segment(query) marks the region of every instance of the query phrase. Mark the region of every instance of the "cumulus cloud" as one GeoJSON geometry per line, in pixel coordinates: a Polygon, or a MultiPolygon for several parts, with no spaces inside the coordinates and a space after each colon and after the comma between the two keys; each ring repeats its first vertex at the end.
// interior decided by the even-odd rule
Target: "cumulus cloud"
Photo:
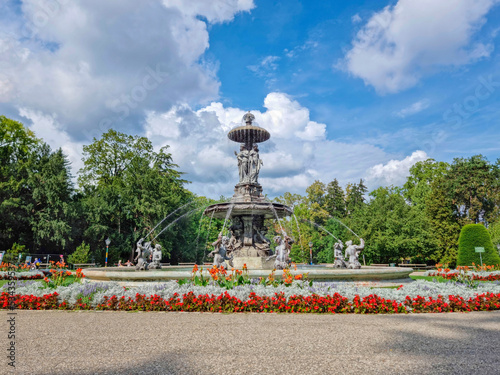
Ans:
{"type": "Polygon", "coordinates": [[[399,0],[397,4],[388,6],[373,15],[358,33],[352,43],[352,48],[347,52],[343,61],[338,65],[353,75],[364,80],[365,84],[372,85],[379,93],[394,93],[413,86],[425,75],[445,66],[458,66],[470,63],[490,55],[494,45],[473,40],[474,33],[486,22],[485,16],[499,0],[399,0]]]}
{"type": "Polygon", "coordinates": [[[0,30],[0,98],[4,108],[31,109],[49,116],[56,115],[58,122],[72,138],[89,140],[111,127],[137,132],[138,125],[149,111],[165,111],[179,103],[205,104],[218,97],[219,84],[212,64],[204,63],[202,57],[209,45],[207,23],[231,21],[238,12],[251,10],[254,6],[252,0],[226,0],[204,1],[156,0],[141,2],[130,0],[115,1],[83,0],[76,1],[56,0],[47,1],[27,0],[20,5],[21,15],[12,13],[10,19],[0,30]]]}
{"type": "Polygon", "coordinates": [[[409,156],[401,160],[391,160],[383,165],[383,163],[375,165],[368,170],[367,175],[367,182],[372,186],[391,185],[398,186],[403,185],[409,175],[409,170],[415,163],[429,159],[429,156],[423,151],[419,150],[414,152],[409,156]]]}
{"type": "Polygon", "coordinates": [[[409,106],[402,109],[396,113],[398,117],[404,118],[410,115],[412,115],[420,112],[429,107],[429,100],[425,99],[424,99],[414,103],[409,106]]]}
{"type": "MultiPolygon", "coordinates": [[[[358,180],[365,176],[367,169],[377,163],[385,162],[389,157],[384,151],[377,147],[361,143],[353,144],[338,142],[326,139],[326,125],[312,121],[308,109],[284,93],[269,93],[264,100],[265,111],[251,110],[256,119],[255,123],[269,131],[272,138],[268,141],[260,144],[260,154],[264,164],[261,171],[259,180],[264,188],[264,192],[271,196],[280,195],[287,191],[304,194],[305,189],[316,179],[328,182],[336,178],[344,184],[358,180]]],[[[151,112],[147,118],[145,126],[146,134],[158,147],[169,144],[174,160],[192,183],[190,189],[198,194],[217,197],[221,194],[228,196],[232,195],[233,189],[238,180],[235,152],[239,146],[227,138],[228,130],[240,125],[245,111],[237,108],[225,107],[220,102],[214,102],[209,105],[196,111],[187,106],[177,106],[164,113],[151,112]]]]}

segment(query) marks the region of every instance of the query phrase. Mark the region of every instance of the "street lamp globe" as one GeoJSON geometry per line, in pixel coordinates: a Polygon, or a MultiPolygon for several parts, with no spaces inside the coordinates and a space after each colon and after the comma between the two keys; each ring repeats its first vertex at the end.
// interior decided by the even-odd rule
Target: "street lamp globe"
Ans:
{"type": "Polygon", "coordinates": [[[105,242],[108,247],[111,241],[109,238],[109,236],[105,241],[105,242]]]}

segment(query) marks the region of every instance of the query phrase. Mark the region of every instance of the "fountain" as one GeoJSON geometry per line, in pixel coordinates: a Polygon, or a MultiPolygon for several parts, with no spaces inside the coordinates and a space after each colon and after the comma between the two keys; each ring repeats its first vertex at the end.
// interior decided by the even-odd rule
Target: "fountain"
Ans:
{"type": "Polygon", "coordinates": [[[269,131],[253,124],[254,115],[249,112],[243,118],[244,125],[232,129],[228,134],[229,139],[240,144],[240,151],[235,153],[238,162],[239,180],[234,189],[234,194],[229,202],[213,204],[204,210],[205,215],[225,220],[225,224],[229,219],[231,223],[229,229],[232,235],[229,241],[228,250],[233,258],[233,264],[235,268],[241,268],[245,263],[248,269],[272,269],[275,262],[267,259],[273,255],[270,246],[270,241],[266,238],[267,228],[264,224],[265,219],[279,219],[293,214],[292,210],[285,205],[268,201],[264,196],[262,187],[258,181],[260,169],[263,164],[259,156],[258,143],[267,141],[270,137],[269,131]]]}
{"type": "MultiPolygon", "coordinates": [[[[212,245],[214,249],[210,254],[214,259],[214,265],[223,265],[243,269],[245,264],[251,278],[267,277],[270,270],[288,268],[290,245],[293,241],[283,230],[280,219],[294,214],[287,205],[269,201],[264,197],[262,187],[257,180],[263,163],[259,156],[258,144],[267,141],[270,137],[269,131],[253,124],[255,117],[249,112],[243,116],[243,124],[229,131],[228,138],[240,144],[240,151],[235,153],[238,164],[239,180],[234,189],[234,194],[228,202],[212,204],[205,209],[203,214],[210,218],[224,219],[223,229],[218,238],[212,245]],[[277,219],[283,236],[275,236],[274,240],[276,244],[275,253],[271,250],[270,241],[266,236],[268,230],[265,224],[265,219],[277,219]],[[230,239],[222,235],[227,224],[230,234],[230,239]]],[[[317,227],[324,230],[338,240],[334,247],[335,263],[327,265],[299,266],[299,271],[291,270],[292,274],[307,272],[309,279],[322,281],[341,280],[378,280],[405,279],[414,270],[410,268],[361,266],[357,257],[364,247],[364,241],[360,239],[361,245],[354,245],[351,240],[346,242],[345,257],[342,253],[344,244],[331,233],[319,225],[312,223],[317,227]],[[343,260],[348,256],[348,264],[343,260]]],[[[86,269],[82,272],[91,280],[112,280],[122,282],[128,285],[137,282],[162,281],[191,278],[191,267],[176,266],[160,267],[161,253],[154,253],[150,242],[143,245],[141,239],[137,246],[139,263],[136,270],[125,267],[118,267],[86,269]],[[153,262],[149,265],[148,258],[152,253],[153,262]]],[[[186,213],[158,233],[155,238],[170,227],[186,213]]],[[[351,229],[346,226],[351,232],[359,238],[351,229]]],[[[176,212],[188,204],[174,211],[176,212]]]]}

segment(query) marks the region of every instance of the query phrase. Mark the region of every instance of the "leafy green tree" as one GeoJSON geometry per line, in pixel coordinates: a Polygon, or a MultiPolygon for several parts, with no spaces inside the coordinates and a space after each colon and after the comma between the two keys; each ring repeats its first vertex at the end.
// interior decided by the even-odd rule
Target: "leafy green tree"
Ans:
{"type": "Polygon", "coordinates": [[[68,256],[68,262],[72,264],[78,264],[89,263],[90,251],[90,245],[89,245],[84,242],[82,242],[80,246],[78,246],[74,252],[68,256]]]}
{"type": "Polygon", "coordinates": [[[441,178],[448,174],[449,164],[444,162],[437,162],[433,159],[427,159],[427,160],[415,163],[410,169],[410,175],[404,185],[403,190],[404,197],[413,205],[424,207],[426,198],[431,193],[431,185],[437,178],[441,178]]]}
{"type": "Polygon", "coordinates": [[[28,182],[29,174],[29,165],[33,152],[33,147],[42,141],[36,138],[33,132],[26,128],[19,122],[0,116],[0,231],[0,248],[10,248],[14,242],[18,241],[21,243],[28,245],[32,243],[32,236],[29,223],[29,216],[27,206],[31,199],[31,193],[28,182]]]}
{"type": "Polygon", "coordinates": [[[353,222],[353,228],[367,243],[364,251],[367,261],[377,263],[397,263],[406,258],[410,258],[414,262],[426,262],[429,257],[436,249],[436,244],[431,235],[430,227],[422,211],[408,205],[402,195],[389,188],[381,187],[369,194],[373,198],[367,205],[365,209],[355,214],[356,218],[353,222]]]}
{"type": "Polygon", "coordinates": [[[467,159],[461,158],[455,158],[450,168],[446,182],[447,188],[450,193],[453,200],[453,209],[459,223],[464,224],[471,223],[488,222],[495,210],[495,199],[498,195],[498,185],[495,179],[496,172],[495,167],[488,162],[488,160],[481,155],[476,155],[467,159]]]}
{"type": "MultiPolygon", "coordinates": [[[[195,197],[183,186],[187,182],[181,178],[182,173],[177,171],[167,146],[155,151],[151,142],[144,137],[126,135],[110,129],[99,140],[95,139],[93,143],[83,147],[84,155],[84,166],[81,170],[78,180],[81,194],[81,202],[86,218],[85,238],[102,262],[104,255],[103,240],[109,236],[112,242],[113,252],[110,251],[109,263],[118,259],[133,258],[136,242],[151,232],[147,240],[152,240],[161,231],[162,227],[152,231],[156,223],[195,197]]],[[[182,239],[183,233],[181,229],[163,234],[152,245],[160,241],[165,261],[178,262],[184,246],[182,239]]],[[[172,221],[178,219],[185,212],[180,212],[177,216],[171,218],[172,221]]]]}
{"type": "Polygon", "coordinates": [[[459,243],[459,248],[457,265],[465,266],[465,265],[469,266],[473,264],[471,263],[480,264],[481,258],[484,265],[500,265],[500,257],[494,247],[489,234],[483,224],[468,224],[463,227],[460,234],[459,243]],[[481,254],[475,252],[475,247],[484,247],[485,252],[481,254]]]}
{"type": "Polygon", "coordinates": [[[431,186],[431,190],[425,200],[425,215],[430,224],[432,234],[437,244],[436,250],[430,255],[430,259],[435,261],[452,265],[456,264],[458,247],[458,240],[460,231],[460,227],[453,209],[453,202],[447,187],[446,177],[442,177],[434,180],[431,186]]]}

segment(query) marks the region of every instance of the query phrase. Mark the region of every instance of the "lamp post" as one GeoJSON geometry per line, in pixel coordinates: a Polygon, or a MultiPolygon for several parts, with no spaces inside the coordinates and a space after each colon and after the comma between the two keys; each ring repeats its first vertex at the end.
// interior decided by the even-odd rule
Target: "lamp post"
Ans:
{"type": "Polygon", "coordinates": [[[105,267],[107,267],[108,257],[108,251],[109,245],[111,241],[110,241],[109,237],[105,240],[106,246],[106,254],[105,263],[105,267]]]}
{"type": "Polygon", "coordinates": [[[309,242],[310,254],[310,265],[314,264],[313,263],[312,258],[312,251],[313,243],[311,242],[309,242]]]}

